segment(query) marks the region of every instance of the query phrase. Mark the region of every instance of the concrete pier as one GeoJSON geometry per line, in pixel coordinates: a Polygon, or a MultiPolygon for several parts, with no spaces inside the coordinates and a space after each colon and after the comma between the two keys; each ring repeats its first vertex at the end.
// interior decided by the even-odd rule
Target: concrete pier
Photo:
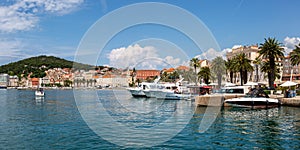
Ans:
{"type": "Polygon", "coordinates": [[[285,106],[300,107],[300,96],[295,96],[297,97],[289,98],[283,98],[281,99],[281,103],[284,107],[285,106]]]}
{"type": "MultiPolygon", "coordinates": [[[[223,103],[225,99],[237,98],[238,97],[242,97],[245,95],[240,95],[236,94],[238,95],[206,95],[196,96],[195,98],[195,102],[196,106],[222,106],[227,107],[226,104],[223,103]]],[[[298,96],[291,98],[283,98],[283,95],[269,95],[271,98],[275,98],[280,100],[281,101],[281,105],[284,106],[300,107],[300,96],[298,96]]]]}
{"type": "Polygon", "coordinates": [[[225,99],[237,98],[238,97],[242,97],[245,95],[232,94],[230,95],[206,95],[196,96],[195,98],[195,102],[196,106],[223,106],[223,103],[225,99]]]}

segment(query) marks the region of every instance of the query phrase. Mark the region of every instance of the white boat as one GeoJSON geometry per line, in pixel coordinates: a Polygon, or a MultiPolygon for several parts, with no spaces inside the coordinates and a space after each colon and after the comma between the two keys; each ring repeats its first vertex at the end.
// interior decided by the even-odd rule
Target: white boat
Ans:
{"type": "Polygon", "coordinates": [[[157,90],[155,94],[157,99],[172,100],[190,99],[192,98],[192,95],[185,91],[186,89],[181,84],[183,78],[180,80],[175,84],[166,84],[164,87],[164,89],[158,90],[157,90]]]}
{"type": "Polygon", "coordinates": [[[151,94],[146,92],[149,91],[151,89],[156,89],[158,84],[158,82],[160,79],[160,77],[156,78],[158,79],[155,79],[153,83],[145,82],[140,83],[138,87],[131,88],[127,88],[128,92],[129,91],[133,97],[147,97],[148,94],[148,96],[151,97],[150,95],[151,94]],[[147,95],[145,94],[147,93],[147,95]]]}
{"type": "Polygon", "coordinates": [[[157,92],[157,97],[156,97],[157,99],[170,100],[181,100],[186,99],[184,100],[191,99],[192,99],[192,95],[190,94],[176,93],[173,91],[169,91],[164,90],[157,92]]]}
{"type": "Polygon", "coordinates": [[[247,108],[255,109],[262,108],[271,108],[280,106],[280,101],[277,99],[269,98],[269,96],[262,90],[255,89],[250,93],[244,97],[228,99],[224,101],[225,105],[234,107],[247,108]]]}
{"type": "Polygon", "coordinates": [[[43,90],[44,89],[39,89],[35,91],[35,96],[38,97],[44,97],[45,93],[43,90]]]}
{"type": "Polygon", "coordinates": [[[158,95],[157,94],[163,91],[167,90],[167,91],[171,90],[172,87],[176,87],[176,84],[172,83],[168,83],[160,84],[156,83],[158,84],[150,85],[149,88],[144,90],[143,92],[145,93],[146,97],[151,98],[151,97],[153,98],[157,98],[158,95]]]}

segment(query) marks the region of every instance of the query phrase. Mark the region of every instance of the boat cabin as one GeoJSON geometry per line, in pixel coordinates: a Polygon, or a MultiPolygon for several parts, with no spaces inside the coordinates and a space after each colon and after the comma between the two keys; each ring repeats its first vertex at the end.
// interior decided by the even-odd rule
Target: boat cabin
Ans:
{"type": "Polygon", "coordinates": [[[237,94],[246,95],[249,91],[249,86],[235,86],[233,87],[225,87],[221,89],[221,93],[224,94],[237,94]]]}

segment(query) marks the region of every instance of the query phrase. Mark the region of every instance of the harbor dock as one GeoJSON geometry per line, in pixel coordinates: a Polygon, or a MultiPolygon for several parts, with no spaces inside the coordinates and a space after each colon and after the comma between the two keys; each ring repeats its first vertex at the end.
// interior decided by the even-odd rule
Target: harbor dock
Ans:
{"type": "MultiPolygon", "coordinates": [[[[195,102],[196,106],[222,106],[227,107],[226,104],[222,103],[225,101],[223,100],[234,98],[241,97],[244,95],[240,95],[236,94],[238,95],[206,95],[196,96],[195,98],[195,102]]],[[[300,96],[296,96],[292,98],[284,98],[283,95],[270,95],[271,98],[275,98],[280,100],[281,101],[281,105],[284,106],[300,107],[300,96]]]]}

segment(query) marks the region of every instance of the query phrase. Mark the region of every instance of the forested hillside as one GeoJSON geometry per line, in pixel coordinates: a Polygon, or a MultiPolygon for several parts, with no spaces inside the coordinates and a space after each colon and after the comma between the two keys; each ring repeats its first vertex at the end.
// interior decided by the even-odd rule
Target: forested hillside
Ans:
{"type": "Polygon", "coordinates": [[[0,66],[0,73],[7,73],[10,75],[16,75],[21,76],[22,73],[25,77],[26,76],[30,73],[32,73],[31,77],[44,77],[45,75],[45,71],[49,69],[56,68],[67,68],[82,69],[86,70],[90,69],[94,69],[94,67],[90,65],[82,64],[52,56],[47,56],[43,55],[41,56],[33,57],[22,60],[4,65],[0,66]]]}

